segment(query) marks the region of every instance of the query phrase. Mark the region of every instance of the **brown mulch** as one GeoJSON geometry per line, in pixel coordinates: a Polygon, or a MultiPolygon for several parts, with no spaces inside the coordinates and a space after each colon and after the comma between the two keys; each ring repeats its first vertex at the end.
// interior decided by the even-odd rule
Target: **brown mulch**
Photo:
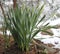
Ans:
{"type": "Polygon", "coordinates": [[[0,54],[2,54],[2,53],[4,50],[4,39],[2,35],[0,33],[0,54]]]}
{"type": "MultiPolygon", "coordinates": [[[[6,49],[4,47],[5,44],[4,44],[4,38],[3,35],[0,34],[0,54],[22,54],[19,50],[16,44],[13,44],[14,42],[12,37],[10,37],[10,44],[11,44],[11,47],[9,47],[9,49],[6,49]]],[[[35,54],[44,54],[44,53],[46,54],[47,53],[47,54],[60,54],[60,49],[57,48],[54,48],[54,50],[57,50],[54,52],[53,53],[48,50],[46,50],[43,46],[40,47],[36,45],[33,46],[37,48],[34,48],[36,50],[36,52],[39,52],[35,54]],[[37,46],[37,47],[36,46],[37,46]]],[[[40,43],[47,46],[46,46],[51,48],[52,46],[55,46],[51,44],[44,44],[43,42],[36,40],[36,42],[40,44],[40,43]]]]}
{"type": "MultiPolygon", "coordinates": [[[[5,54],[3,53],[5,50],[5,43],[4,38],[2,34],[0,34],[0,54],[5,54]]],[[[10,37],[10,43],[13,43],[13,39],[14,38],[10,37]]]]}

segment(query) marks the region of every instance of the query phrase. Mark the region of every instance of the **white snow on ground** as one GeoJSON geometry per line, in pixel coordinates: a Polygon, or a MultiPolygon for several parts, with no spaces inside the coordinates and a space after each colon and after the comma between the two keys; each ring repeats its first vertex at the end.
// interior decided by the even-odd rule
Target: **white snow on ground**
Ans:
{"type": "MultiPolygon", "coordinates": [[[[7,30],[7,35],[11,35],[10,31],[7,30]]],[[[4,33],[0,31],[0,34],[2,34],[4,33]]]]}
{"type": "Polygon", "coordinates": [[[55,36],[59,37],[60,35],[60,29],[51,29],[54,34],[54,36],[55,36]]]}
{"type": "Polygon", "coordinates": [[[60,24],[60,18],[57,19],[53,21],[50,21],[50,25],[55,25],[60,24]]]}
{"type": "Polygon", "coordinates": [[[5,5],[12,5],[14,3],[12,1],[8,2],[9,1],[5,2],[5,5]]]}
{"type": "Polygon", "coordinates": [[[53,48],[59,48],[60,50],[60,43],[54,46],[56,47],[53,48]]]}
{"type": "Polygon", "coordinates": [[[48,38],[41,40],[43,42],[47,44],[48,43],[52,43],[53,45],[57,45],[54,43],[60,43],[60,38],[56,37],[51,37],[53,38],[48,38]]]}
{"type": "Polygon", "coordinates": [[[60,48],[60,38],[55,36],[56,35],[51,36],[47,35],[41,35],[40,33],[34,38],[41,40],[43,43],[48,44],[49,43],[54,45],[53,49],[54,48],[60,48]],[[59,44],[54,44],[57,43],[59,44]]]}
{"type": "Polygon", "coordinates": [[[56,37],[52,37],[54,38],[47,38],[40,41],[44,42],[45,44],[50,43],[54,45],[53,49],[54,48],[59,48],[60,50],[60,38],[56,37]],[[57,43],[59,44],[54,44],[57,43]]]}
{"type": "MultiPolygon", "coordinates": [[[[37,35],[35,38],[40,40],[45,43],[45,44],[50,43],[56,46],[53,47],[56,48],[60,48],[60,37],[59,39],[60,35],[60,28],[58,29],[51,29],[54,34],[53,36],[45,35],[43,35],[39,33],[37,35]],[[57,44],[54,43],[59,43],[57,44]]],[[[50,21],[50,25],[55,25],[59,24],[60,26],[60,19],[57,19],[53,21],[50,21]]]]}

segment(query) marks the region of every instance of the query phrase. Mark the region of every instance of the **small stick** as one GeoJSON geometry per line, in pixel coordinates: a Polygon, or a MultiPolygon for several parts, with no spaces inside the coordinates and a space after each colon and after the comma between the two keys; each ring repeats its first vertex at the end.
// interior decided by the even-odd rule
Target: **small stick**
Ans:
{"type": "Polygon", "coordinates": [[[18,3],[16,3],[17,1],[18,0],[13,0],[13,8],[16,8],[16,4],[18,3]]]}
{"type": "Polygon", "coordinates": [[[3,16],[6,17],[5,13],[4,12],[3,6],[2,5],[0,0],[0,5],[2,12],[3,16]]]}
{"type": "Polygon", "coordinates": [[[33,38],[32,42],[36,45],[41,47],[42,46],[50,52],[52,52],[52,53],[57,51],[55,50],[54,49],[43,44],[41,44],[37,43],[33,38]]]}

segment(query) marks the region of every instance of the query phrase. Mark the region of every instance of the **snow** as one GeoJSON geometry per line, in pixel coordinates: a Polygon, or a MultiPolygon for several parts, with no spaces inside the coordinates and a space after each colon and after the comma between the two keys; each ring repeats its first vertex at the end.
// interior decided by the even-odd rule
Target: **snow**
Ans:
{"type": "MultiPolygon", "coordinates": [[[[54,35],[53,36],[47,35],[43,35],[40,33],[38,33],[36,37],[35,38],[35,39],[39,39],[40,40],[46,44],[50,43],[56,46],[52,47],[55,48],[60,48],[60,37],[59,39],[60,35],[60,28],[58,29],[51,29],[54,35]],[[54,44],[57,43],[59,44],[54,44]]],[[[55,25],[59,24],[60,26],[60,19],[57,19],[53,21],[50,21],[50,25],[55,25]]]]}
{"type": "Polygon", "coordinates": [[[60,43],[54,46],[56,47],[53,48],[59,48],[60,50],[60,43]]]}
{"type": "MultiPolygon", "coordinates": [[[[39,33],[39,35],[38,33],[36,37],[33,38],[41,40],[43,43],[48,44],[49,43],[54,45],[53,49],[54,48],[59,48],[60,50],[60,40],[59,36],[54,35],[58,33],[56,30],[56,33],[52,36],[47,35],[43,35],[39,33]],[[57,43],[59,44],[54,44],[57,43]]],[[[59,33],[60,33],[60,32],[59,31],[59,33]]]]}
{"type": "Polygon", "coordinates": [[[5,5],[12,5],[14,3],[12,1],[8,2],[9,1],[5,2],[5,5]]]}
{"type": "Polygon", "coordinates": [[[55,25],[60,24],[60,18],[57,19],[53,21],[50,21],[50,25],[55,25]]]}
{"type": "Polygon", "coordinates": [[[48,38],[41,40],[43,42],[47,44],[48,43],[52,43],[50,44],[57,45],[54,43],[60,43],[60,38],[56,37],[51,37],[53,38],[48,38]]]}
{"type": "Polygon", "coordinates": [[[55,36],[59,37],[60,35],[60,29],[50,29],[53,31],[54,35],[55,36]]]}
{"type": "MultiPolygon", "coordinates": [[[[7,35],[11,35],[10,31],[7,30],[7,35]]],[[[2,34],[4,33],[0,31],[0,34],[2,34]]]]}

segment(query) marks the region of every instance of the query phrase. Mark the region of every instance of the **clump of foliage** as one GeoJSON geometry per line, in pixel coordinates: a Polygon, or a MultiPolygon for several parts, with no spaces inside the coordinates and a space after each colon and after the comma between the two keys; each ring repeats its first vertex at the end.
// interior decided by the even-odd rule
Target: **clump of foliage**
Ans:
{"type": "Polygon", "coordinates": [[[10,10],[9,11],[7,15],[4,19],[5,25],[8,30],[9,30],[13,37],[15,42],[16,42],[19,48],[23,51],[29,51],[30,47],[30,44],[32,40],[36,35],[37,34],[41,31],[44,32],[48,32],[46,33],[52,34],[45,30],[52,28],[50,26],[46,26],[49,24],[47,24],[43,26],[38,27],[40,28],[37,27],[39,23],[40,23],[45,19],[45,15],[42,17],[40,17],[41,14],[43,10],[44,6],[44,3],[39,9],[39,6],[35,7],[32,7],[32,8],[28,6],[24,5],[22,5],[19,9],[18,5],[15,9],[13,8],[10,10]]]}

